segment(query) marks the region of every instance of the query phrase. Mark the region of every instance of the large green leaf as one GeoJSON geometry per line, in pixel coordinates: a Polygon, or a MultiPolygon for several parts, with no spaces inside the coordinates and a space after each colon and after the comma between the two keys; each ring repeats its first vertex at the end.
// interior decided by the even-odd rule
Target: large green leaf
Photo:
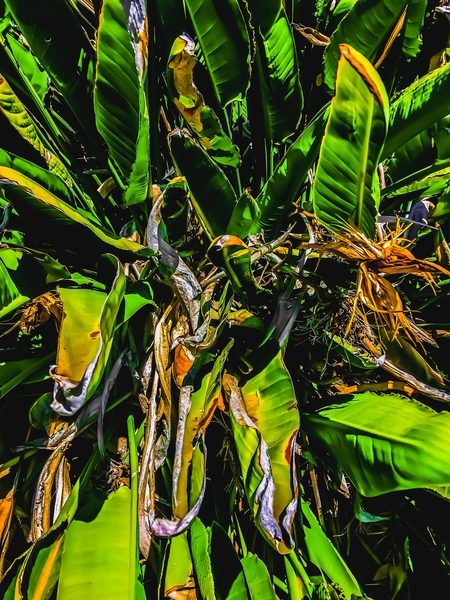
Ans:
{"type": "Polygon", "coordinates": [[[205,600],[216,600],[214,588],[214,582],[211,568],[209,535],[203,523],[196,517],[191,526],[189,533],[191,553],[195,572],[202,598],[205,600]]]}
{"type": "Polygon", "coordinates": [[[341,22],[331,37],[329,45],[324,53],[324,82],[327,89],[330,93],[334,90],[336,74],[340,57],[339,45],[347,44],[362,54],[368,61],[373,62],[383,43],[397,22],[407,4],[406,0],[358,0],[341,22]]]}
{"type": "Polygon", "coordinates": [[[239,391],[235,379],[228,375],[224,378],[224,386],[229,400],[233,433],[243,476],[245,493],[257,524],[261,531],[277,549],[282,554],[289,552],[292,546],[291,535],[292,522],[296,512],[298,492],[295,472],[293,468],[295,438],[299,428],[299,417],[293,385],[279,352],[266,367],[253,377],[239,391]]]}
{"type": "Polygon", "coordinates": [[[394,491],[450,485],[450,460],[447,446],[450,432],[450,413],[443,411],[439,413],[416,401],[397,395],[378,395],[370,391],[341,399],[348,401],[326,407],[313,414],[304,415],[303,422],[308,433],[322,445],[333,456],[361,494],[370,497],[394,491]]]}
{"type": "Polygon", "coordinates": [[[24,217],[24,223],[31,227],[31,233],[38,236],[43,236],[47,242],[55,239],[59,240],[63,248],[72,247],[78,254],[93,249],[107,251],[113,247],[116,253],[130,256],[130,253],[140,253],[144,258],[155,254],[140,244],[118,236],[113,233],[105,231],[47,190],[24,175],[15,170],[0,166],[0,188],[5,189],[5,195],[19,215],[24,217]]]}
{"type": "Polygon", "coordinates": [[[121,600],[145,597],[143,587],[138,578],[136,529],[132,522],[132,491],[127,487],[123,486],[106,498],[102,495],[90,497],[87,503],[79,512],[69,527],[66,535],[58,588],[58,600],[77,600],[81,598],[104,598],[121,600]]]}
{"type": "Polygon", "coordinates": [[[304,519],[304,531],[306,547],[311,561],[328,575],[332,581],[338,583],[344,591],[347,598],[353,598],[353,594],[357,597],[362,597],[363,593],[357,581],[346,563],[330,540],[324,532],[307,502],[302,502],[302,510],[304,519]]]}
{"type": "Polygon", "coordinates": [[[7,3],[14,18],[21,31],[40,63],[45,69],[53,83],[62,94],[72,109],[75,115],[84,125],[85,129],[89,130],[93,123],[92,97],[93,81],[93,59],[94,51],[85,32],[78,22],[73,11],[67,2],[56,0],[8,0],[7,3]]]}
{"type": "Polygon", "coordinates": [[[185,4],[189,12],[218,102],[222,106],[235,99],[243,99],[249,82],[250,72],[250,42],[241,8],[237,0],[225,0],[218,2],[211,0],[185,0],[185,4]]]}
{"type": "Polygon", "coordinates": [[[237,201],[234,191],[226,175],[198,143],[194,141],[191,137],[181,130],[177,129],[172,132],[169,137],[170,150],[177,168],[186,179],[188,184],[194,209],[207,235],[211,241],[220,235],[225,233],[237,201]]]}
{"type": "Polygon", "coordinates": [[[57,363],[51,370],[51,375],[55,381],[53,409],[62,415],[73,415],[96,391],[104,372],[111,348],[115,322],[126,287],[126,280],[122,266],[116,259],[117,271],[109,294],[90,289],[81,289],[59,288],[59,293],[63,306],[64,315],[58,341],[57,363]]]}
{"type": "Polygon", "coordinates": [[[104,0],[99,17],[97,63],[94,96],[94,103],[97,128],[107,143],[110,155],[117,164],[126,182],[130,184],[124,199],[126,204],[136,204],[146,199],[148,189],[149,131],[147,102],[144,91],[148,59],[147,54],[147,20],[144,3],[140,0],[123,3],[119,0],[104,0]]]}
{"type": "Polygon", "coordinates": [[[379,190],[376,170],[386,133],[388,114],[388,100],[384,86],[378,74],[364,56],[346,44],[342,44],[337,76],[336,95],[332,101],[330,116],[321,149],[313,191],[314,207],[317,218],[331,230],[345,232],[349,226],[359,228],[369,237],[374,237],[376,217],[379,203],[379,190]]]}
{"type": "Polygon", "coordinates": [[[275,238],[279,233],[283,225],[286,216],[292,209],[292,204],[297,198],[309,170],[312,166],[319,153],[320,146],[328,117],[328,106],[325,106],[291,146],[276,168],[273,174],[264,186],[256,201],[261,213],[257,226],[251,229],[249,233],[254,233],[263,227],[267,240],[275,238]]]}
{"type": "Polygon", "coordinates": [[[44,70],[39,66],[29,47],[19,38],[19,41],[9,33],[7,32],[4,39],[5,40],[5,44],[10,50],[21,70],[24,74],[37,94],[42,100],[48,91],[48,77],[44,70]]]}
{"type": "Polygon", "coordinates": [[[408,5],[406,16],[406,20],[402,50],[405,55],[410,58],[415,56],[418,54],[422,41],[420,33],[423,26],[425,14],[427,6],[427,0],[412,0],[408,5]]]}
{"type": "Polygon", "coordinates": [[[448,91],[450,83],[450,62],[430,72],[409,86],[392,104],[390,108],[389,130],[381,158],[385,158],[409,140],[434,123],[445,117],[449,113],[448,96],[448,91]]]}
{"type": "Polygon", "coordinates": [[[266,139],[278,142],[295,132],[299,122],[303,105],[303,96],[299,78],[299,70],[293,34],[284,7],[278,2],[269,2],[262,4],[257,0],[249,3],[252,16],[252,24],[257,31],[256,38],[258,47],[256,55],[256,66],[258,70],[259,92],[258,96],[261,103],[266,139]]]}
{"type": "Polygon", "coordinates": [[[274,590],[266,565],[258,557],[258,556],[250,554],[241,559],[241,562],[250,594],[251,600],[256,600],[264,598],[266,600],[276,600],[277,597],[274,590]]]}
{"type": "Polygon", "coordinates": [[[71,178],[65,166],[57,156],[42,142],[38,129],[24,106],[5,79],[0,74],[0,109],[11,124],[22,137],[43,157],[49,168],[49,170],[59,176],[68,186],[72,185],[71,178]]]}

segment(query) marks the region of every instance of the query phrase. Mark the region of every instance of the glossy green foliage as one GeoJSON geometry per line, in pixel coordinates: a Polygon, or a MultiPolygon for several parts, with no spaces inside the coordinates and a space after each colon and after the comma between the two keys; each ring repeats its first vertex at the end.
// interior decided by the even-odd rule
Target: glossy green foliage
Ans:
{"type": "Polygon", "coordinates": [[[394,491],[448,485],[450,472],[445,448],[450,422],[449,413],[445,411],[439,413],[419,402],[395,395],[378,395],[368,392],[354,396],[346,402],[322,409],[316,414],[305,416],[305,426],[313,437],[335,456],[339,464],[361,494],[370,497],[394,491]]]}
{"type": "Polygon", "coordinates": [[[376,171],[382,146],[386,135],[388,114],[388,99],[382,82],[377,73],[363,56],[347,45],[340,45],[341,54],[337,74],[336,95],[332,101],[329,120],[322,144],[314,187],[314,206],[317,218],[330,229],[340,232],[348,230],[349,226],[361,230],[370,238],[374,237],[376,217],[379,205],[378,177],[376,171]]]}
{"type": "Polygon", "coordinates": [[[330,93],[334,90],[337,69],[340,58],[339,45],[346,43],[365,56],[370,62],[374,62],[377,54],[382,48],[388,37],[407,5],[406,0],[380,0],[375,2],[371,0],[358,0],[340,23],[331,37],[330,43],[324,54],[324,82],[327,89],[330,93]]]}
{"type": "Polygon", "coordinates": [[[249,83],[250,69],[250,42],[246,24],[239,3],[235,0],[226,0],[219,4],[211,0],[186,0],[185,4],[191,18],[202,52],[216,97],[221,105],[225,105],[234,100],[243,98],[249,83]]]}
{"type": "Polygon", "coordinates": [[[132,494],[130,489],[123,486],[107,497],[99,495],[82,508],[68,529],[66,536],[61,564],[60,579],[57,598],[61,600],[69,600],[82,597],[135,598],[144,598],[142,585],[138,578],[137,547],[137,540],[132,522],[132,494]]]}
{"type": "Polygon", "coordinates": [[[119,0],[107,0],[103,3],[99,19],[97,61],[94,95],[94,103],[97,128],[107,143],[110,156],[117,164],[129,187],[124,198],[126,204],[136,204],[146,199],[148,188],[149,132],[147,101],[144,92],[146,77],[146,43],[147,19],[143,2],[131,2],[128,15],[119,0]]]}

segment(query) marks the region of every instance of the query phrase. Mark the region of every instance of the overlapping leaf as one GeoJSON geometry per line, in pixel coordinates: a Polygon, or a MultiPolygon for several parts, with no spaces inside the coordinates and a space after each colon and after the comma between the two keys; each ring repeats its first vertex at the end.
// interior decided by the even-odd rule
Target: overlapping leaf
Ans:
{"type": "Polygon", "coordinates": [[[337,231],[343,231],[352,226],[363,231],[369,237],[373,237],[375,232],[375,223],[379,200],[379,191],[376,171],[387,128],[388,110],[388,100],[382,81],[367,59],[348,45],[342,43],[337,77],[336,94],[332,102],[329,121],[322,144],[313,192],[315,213],[319,220],[330,229],[337,231]]]}
{"type": "Polygon", "coordinates": [[[305,415],[303,421],[308,432],[333,456],[361,494],[370,497],[394,491],[449,485],[450,480],[450,464],[447,445],[450,428],[450,415],[446,410],[439,413],[416,401],[397,395],[379,395],[369,392],[348,397],[346,402],[326,407],[313,414],[305,415]]]}

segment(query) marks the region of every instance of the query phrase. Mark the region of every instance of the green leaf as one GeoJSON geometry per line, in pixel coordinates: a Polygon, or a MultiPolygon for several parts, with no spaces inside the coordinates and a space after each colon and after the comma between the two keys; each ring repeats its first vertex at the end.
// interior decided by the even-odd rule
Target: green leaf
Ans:
{"type": "Polygon", "coordinates": [[[184,532],[179,535],[171,538],[164,582],[164,597],[170,597],[171,594],[186,587],[192,573],[192,561],[190,553],[189,546],[187,539],[187,532],[184,532]]]}
{"type": "Polygon", "coordinates": [[[263,228],[267,240],[275,239],[280,232],[287,215],[292,209],[292,204],[297,198],[309,170],[318,156],[320,147],[328,116],[328,104],[315,117],[308,126],[291,146],[276,168],[273,174],[264,186],[256,201],[261,213],[257,229],[263,228]]]}
{"type": "Polygon", "coordinates": [[[11,361],[0,363],[0,397],[4,396],[10,391],[23,382],[31,375],[43,367],[48,367],[55,360],[55,353],[50,353],[52,354],[39,358],[25,358],[19,361],[11,361]]]}
{"type": "Polygon", "coordinates": [[[143,587],[137,577],[137,541],[134,527],[131,521],[132,512],[132,491],[127,487],[123,486],[106,498],[99,495],[90,497],[87,503],[78,513],[68,529],[65,542],[58,588],[58,600],[75,600],[98,597],[116,600],[145,598],[143,587]]]}
{"type": "Polygon", "coordinates": [[[94,95],[94,105],[97,128],[107,143],[110,155],[118,166],[126,182],[131,184],[124,197],[125,204],[136,204],[146,199],[148,188],[149,135],[148,112],[144,89],[146,79],[147,51],[147,19],[143,2],[139,0],[131,2],[126,13],[124,4],[119,0],[105,0],[102,4],[99,20],[97,50],[97,64],[94,95]]]}
{"type": "Polygon", "coordinates": [[[330,116],[321,149],[313,191],[314,209],[317,217],[325,226],[334,231],[343,232],[350,226],[361,230],[371,239],[375,233],[375,224],[379,201],[379,191],[376,171],[387,128],[388,110],[388,100],[382,81],[367,59],[348,45],[342,43],[337,77],[336,94],[332,101],[330,116]]]}
{"type": "Polygon", "coordinates": [[[103,375],[110,352],[117,314],[125,292],[126,280],[123,268],[116,258],[112,257],[118,266],[110,292],[106,294],[95,290],[83,289],[58,288],[63,307],[64,314],[58,340],[57,364],[51,369],[51,376],[55,380],[53,409],[61,415],[73,415],[95,392],[103,375]]]}
{"type": "Polygon", "coordinates": [[[449,112],[448,101],[448,91],[450,79],[450,62],[430,72],[412,84],[392,103],[390,108],[389,129],[385,145],[382,152],[381,158],[385,158],[409,140],[425,129],[446,116],[449,112]]]}
{"type": "Polygon", "coordinates": [[[260,208],[248,189],[246,189],[239,199],[233,211],[226,233],[237,237],[243,240],[250,234],[257,233],[257,228],[261,213],[260,208]]]}
{"type": "Polygon", "coordinates": [[[250,42],[241,8],[237,0],[224,0],[218,3],[213,0],[184,0],[191,18],[217,99],[221,107],[236,99],[242,100],[249,83],[250,73],[250,42]]]}
{"type": "Polygon", "coordinates": [[[176,38],[172,47],[166,71],[166,77],[171,98],[197,138],[206,150],[218,163],[237,168],[241,162],[238,149],[224,132],[218,118],[212,109],[205,105],[203,96],[196,86],[193,80],[193,70],[198,61],[195,55],[195,43],[186,33],[176,38]]]}
{"type": "Polygon", "coordinates": [[[304,520],[304,531],[306,547],[311,561],[328,575],[331,580],[339,584],[344,591],[347,598],[353,598],[353,594],[357,597],[362,597],[363,593],[357,581],[351,572],[347,565],[321,527],[311,509],[309,503],[302,501],[302,508],[304,520]]]}
{"type": "Polygon", "coordinates": [[[35,600],[47,600],[50,598],[59,578],[61,564],[61,560],[64,549],[65,533],[67,522],[49,532],[48,535],[44,536],[35,542],[26,557],[22,567],[19,573],[17,589],[18,597],[31,598],[35,600]]]}
{"type": "Polygon", "coordinates": [[[169,136],[169,144],[173,159],[180,174],[186,178],[190,191],[194,209],[208,237],[211,241],[225,232],[236,204],[237,199],[233,189],[228,179],[222,171],[201,147],[198,143],[181,130],[175,129],[169,136]],[[215,202],[210,202],[213,197],[215,202]]]}
{"type": "Polygon", "coordinates": [[[427,6],[427,0],[411,0],[408,4],[402,51],[409,58],[415,57],[419,52],[422,42],[420,33],[424,23],[424,19],[427,6]]]}
{"type": "Polygon", "coordinates": [[[348,396],[347,402],[326,407],[317,413],[305,415],[304,420],[305,427],[311,436],[323,445],[335,458],[361,494],[370,497],[395,491],[448,485],[450,481],[450,461],[446,443],[450,432],[450,413],[444,411],[439,413],[416,401],[397,395],[380,395],[370,392],[348,396]]]}
{"type": "Polygon", "coordinates": [[[340,44],[347,44],[363,55],[368,61],[373,62],[382,46],[396,24],[407,4],[406,0],[358,0],[340,23],[330,39],[330,43],[324,54],[324,83],[328,92],[332,93],[335,87],[335,80],[340,58],[340,44]]]}
{"type": "Polygon", "coordinates": [[[22,43],[14,38],[10,33],[6,33],[5,38],[6,42],[9,46],[15,58],[21,69],[42,101],[48,90],[48,78],[46,73],[39,65],[29,49],[22,43]]]}
{"type": "Polygon", "coordinates": [[[190,536],[190,543],[192,558],[196,576],[203,600],[216,600],[214,588],[214,582],[212,574],[210,557],[208,532],[202,522],[196,517],[193,521],[189,530],[190,536]]]}
{"type": "Polygon", "coordinates": [[[131,252],[146,258],[154,254],[151,250],[139,244],[105,231],[87,219],[77,211],[45,189],[24,175],[12,169],[0,166],[0,188],[5,189],[5,195],[19,215],[24,217],[24,222],[32,226],[33,234],[44,235],[47,241],[55,238],[61,241],[62,247],[66,248],[70,245],[80,253],[87,250],[84,246],[87,242],[91,252],[93,248],[105,252],[113,247],[118,255],[130,256],[131,252]],[[84,247],[80,247],[80,240],[83,240],[84,247]]]}
{"type": "Polygon", "coordinates": [[[68,172],[66,167],[56,155],[50,150],[48,146],[42,142],[38,129],[24,106],[5,79],[0,74],[0,109],[13,127],[41,156],[47,164],[50,171],[57,175],[70,187],[72,183],[71,177],[68,172]]]}
{"type": "MultiPolygon", "coordinates": [[[[1,318],[16,310],[23,304],[30,299],[30,298],[21,294],[12,279],[4,263],[4,260],[0,260],[0,319],[1,318]]],[[[1,251],[0,253],[0,258],[1,259],[1,251]]]]}
{"type": "Polygon", "coordinates": [[[8,6],[21,32],[42,66],[50,77],[53,83],[62,94],[76,116],[92,137],[93,114],[92,105],[93,71],[93,60],[94,52],[85,31],[79,24],[73,11],[67,2],[61,2],[57,0],[49,0],[45,2],[37,2],[33,0],[8,0],[8,6]],[[51,40],[51,51],[49,51],[49,44],[51,40]]]}
{"type": "Polygon", "coordinates": [[[291,535],[292,522],[296,512],[298,492],[295,472],[293,468],[294,460],[293,450],[299,426],[299,417],[293,384],[279,352],[258,374],[250,378],[239,391],[236,379],[226,374],[224,381],[224,387],[229,401],[233,434],[242,471],[245,492],[257,525],[263,534],[275,547],[282,554],[289,552],[292,546],[291,535]]]}
{"type": "Polygon", "coordinates": [[[214,580],[215,592],[217,600],[248,600],[247,589],[243,569],[232,543],[229,537],[223,528],[218,523],[213,522],[210,528],[210,543],[211,567],[214,580]]]}
{"type": "Polygon", "coordinates": [[[55,195],[69,203],[72,203],[72,196],[68,187],[63,182],[60,177],[35,164],[32,162],[1,149],[0,150],[0,166],[16,170],[37,183],[55,195]]]}
{"type": "Polygon", "coordinates": [[[255,60],[258,73],[259,90],[258,99],[260,100],[266,139],[280,142],[296,131],[300,120],[303,107],[303,93],[300,85],[299,70],[294,38],[284,7],[278,2],[261,3],[253,0],[249,4],[252,15],[252,25],[256,30],[257,51],[255,60]]]}
{"type": "Polygon", "coordinates": [[[244,571],[245,577],[250,594],[251,600],[258,600],[264,598],[264,600],[277,600],[277,598],[269,574],[265,565],[256,555],[249,554],[240,560],[244,571]]]}

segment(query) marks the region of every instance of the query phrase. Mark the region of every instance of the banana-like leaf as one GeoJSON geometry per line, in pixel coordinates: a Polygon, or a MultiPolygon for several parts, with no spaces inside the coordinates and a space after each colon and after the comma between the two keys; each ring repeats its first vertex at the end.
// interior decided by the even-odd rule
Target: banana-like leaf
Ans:
{"type": "Polygon", "coordinates": [[[103,253],[113,247],[119,256],[137,253],[145,257],[151,256],[155,253],[140,244],[118,236],[111,232],[107,232],[99,227],[47,190],[24,175],[15,170],[0,166],[0,188],[4,189],[7,198],[19,215],[26,215],[26,222],[33,225],[33,235],[43,236],[47,240],[55,238],[60,239],[65,248],[71,244],[77,252],[83,252],[85,243],[91,248],[97,246],[97,250],[103,247],[103,253]]]}
{"type": "Polygon", "coordinates": [[[422,41],[420,33],[423,26],[425,14],[427,6],[427,0],[412,0],[408,5],[406,16],[406,20],[402,50],[405,55],[409,58],[415,57],[419,52],[422,41]]]}
{"type": "Polygon", "coordinates": [[[47,74],[39,67],[35,58],[29,48],[23,43],[14,38],[11,34],[7,32],[4,39],[7,46],[10,50],[20,68],[42,101],[49,88],[47,74]]]}
{"type": "Polygon", "coordinates": [[[226,233],[237,237],[243,240],[251,233],[256,233],[258,224],[261,216],[261,212],[256,200],[252,197],[249,189],[245,189],[235,206],[228,225],[226,233]]]}
{"type": "Polygon", "coordinates": [[[294,445],[299,426],[299,417],[293,385],[279,352],[262,371],[248,380],[240,391],[236,379],[229,375],[224,376],[224,388],[229,400],[233,432],[243,476],[245,492],[256,522],[265,537],[283,554],[289,552],[292,546],[291,535],[292,522],[296,512],[298,493],[294,464],[294,445]]]}
{"type": "Polygon", "coordinates": [[[378,74],[364,56],[346,44],[342,44],[337,76],[336,95],[332,101],[330,116],[321,149],[313,191],[314,207],[317,218],[328,228],[335,231],[345,231],[350,226],[361,230],[370,238],[374,237],[376,217],[379,203],[379,191],[376,171],[382,146],[386,135],[388,115],[388,98],[383,84],[378,74]]]}
{"type": "Polygon", "coordinates": [[[193,567],[186,531],[181,534],[171,538],[166,565],[164,583],[164,597],[177,599],[177,595],[188,594],[188,590],[195,590],[195,583],[192,576],[193,567]]]}
{"type": "Polygon", "coordinates": [[[71,203],[73,199],[69,189],[64,183],[59,176],[21,157],[0,149],[0,166],[9,168],[15,170],[31,179],[55,195],[69,203],[71,203]]]}
{"type": "Polygon", "coordinates": [[[302,504],[302,509],[304,520],[304,531],[306,547],[311,561],[328,575],[332,581],[338,583],[343,590],[346,598],[363,597],[364,595],[357,581],[347,565],[321,527],[310,507],[308,503],[303,501],[302,504]]]}
{"type": "Polygon", "coordinates": [[[85,32],[79,24],[73,11],[67,2],[61,2],[57,0],[8,0],[8,6],[18,26],[40,63],[49,75],[53,83],[62,94],[76,116],[92,136],[90,128],[93,124],[92,95],[93,83],[92,70],[94,54],[93,49],[85,32]]]}
{"type": "Polygon", "coordinates": [[[215,595],[218,600],[248,600],[248,594],[243,569],[231,540],[223,528],[214,521],[209,529],[210,545],[211,567],[214,581],[215,595]]]}
{"type": "Polygon", "coordinates": [[[266,239],[270,240],[277,237],[283,225],[286,216],[292,209],[292,204],[297,198],[309,170],[312,166],[318,155],[329,112],[328,104],[316,116],[290,147],[288,151],[264,186],[256,201],[261,213],[257,226],[251,228],[249,233],[256,233],[260,227],[264,229],[266,239]]]}
{"type": "Polygon", "coordinates": [[[70,187],[72,184],[71,178],[65,166],[57,156],[42,142],[37,129],[27,110],[9,85],[5,78],[0,75],[0,109],[11,124],[16,130],[44,159],[48,166],[50,171],[57,175],[70,187]]]}
{"type": "Polygon", "coordinates": [[[28,358],[17,361],[11,361],[0,363],[0,398],[4,396],[18,385],[24,382],[29,377],[43,368],[46,368],[54,361],[55,353],[40,358],[28,358]]]}
{"type": "Polygon", "coordinates": [[[22,566],[19,572],[16,588],[16,598],[30,598],[42,600],[48,600],[56,586],[59,577],[61,565],[61,560],[64,549],[64,545],[67,523],[64,523],[36,542],[26,557],[22,566]]]}
{"type": "Polygon", "coordinates": [[[258,47],[256,58],[256,66],[259,75],[261,107],[264,114],[264,125],[267,139],[279,142],[296,131],[303,107],[303,95],[298,74],[299,70],[293,33],[287,18],[286,12],[283,5],[278,2],[263,3],[253,0],[249,5],[252,16],[252,24],[257,30],[256,36],[258,47]]]}
{"type": "Polygon", "coordinates": [[[277,600],[277,599],[266,565],[255,555],[249,554],[240,560],[244,571],[245,577],[250,594],[251,600],[265,599],[270,600],[277,600]]]}
{"type": "Polygon", "coordinates": [[[217,100],[222,107],[235,99],[242,100],[249,83],[250,73],[250,41],[245,22],[238,0],[224,0],[218,3],[213,0],[185,0],[185,4],[190,15],[202,52],[217,100]]]}
{"type": "Polygon", "coordinates": [[[196,86],[193,79],[193,70],[197,62],[195,54],[195,43],[186,33],[176,38],[172,47],[166,72],[169,90],[173,100],[178,109],[206,150],[218,163],[238,168],[240,162],[240,158],[238,149],[225,134],[218,118],[211,108],[205,105],[203,96],[196,86]]]}
{"type": "Polygon", "coordinates": [[[99,17],[97,52],[97,64],[94,95],[94,104],[97,128],[107,143],[110,155],[116,163],[129,186],[124,197],[125,204],[136,204],[146,199],[148,190],[149,130],[147,102],[144,91],[148,59],[147,54],[147,16],[143,0],[131,0],[125,3],[118,0],[104,0],[99,17]]]}
{"type": "Polygon", "coordinates": [[[210,544],[208,532],[203,523],[196,517],[192,523],[189,533],[190,546],[194,568],[201,594],[201,597],[205,600],[216,600],[213,577],[212,573],[210,555],[210,544]]]}
{"type": "Polygon", "coordinates": [[[237,201],[234,191],[228,179],[224,173],[200,145],[184,132],[178,129],[169,134],[169,143],[171,152],[178,171],[185,177],[188,184],[194,209],[210,241],[225,233],[237,201]]]}
{"type": "Polygon", "coordinates": [[[371,0],[358,0],[340,23],[330,39],[330,43],[327,48],[324,55],[324,82],[328,92],[332,93],[335,88],[336,73],[340,59],[340,44],[347,44],[363,55],[369,62],[373,62],[378,52],[396,24],[407,4],[406,0],[379,0],[375,2],[371,0]]]}
{"type": "Polygon", "coordinates": [[[126,279],[122,265],[117,261],[117,272],[110,291],[108,294],[94,290],[84,289],[59,288],[59,293],[63,306],[64,315],[59,335],[56,365],[51,368],[51,376],[55,380],[53,409],[60,414],[73,415],[95,392],[103,375],[110,352],[116,319],[126,286],[126,279]]]}
{"type": "Polygon", "coordinates": [[[79,512],[68,528],[65,541],[58,587],[58,600],[77,600],[81,598],[107,598],[111,600],[136,599],[145,598],[143,586],[138,577],[137,544],[136,528],[133,524],[132,491],[127,487],[123,486],[107,497],[92,497],[79,512]]]}
{"type": "Polygon", "coordinates": [[[3,261],[1,258],[1,251],[0,254],[0,319],[18,308],[23,304],[30,299],[29,297],[22,295],[19,291],[3,261]]]}
{"type": "Polygon", "coordinates": [[[390,109],[389,130],[381,157],[382,159],[390,155],[401,146],[425,129],[449,114],[448,97],[448,91],[450,83],[450,62],[440,67],[430,72],[409,86],[391,105],[390,109]]]}
{"type": "MultiPolygon", "coordinates": [[[[180,394],[179,418],[175,446],[175,454],[173,468],[173,511],[176,518],[183,519],[198,502],[203,493],[206,479],[206,453],[205,432],[213,416],[218,403],[221,386],[222,370],[233,342],[230,342],[215,361],[213,367],[209,373],[203,377],[199,389],[195,390],[191,387],[191,393],[186,389],[199,367],[195,364],[191,367],[192,373],[188,372],[184,379],[180,394]]],[[[197,362],[204,365],[204,361],[200,357],[197,362]]]]}
{"type": "Polygon", "coordinates": [[[450,485],[450,461],[447,445],[450,432],[450,415],[447,411],[437,412],[419,402],[397,395],[379,395],[369,392],[347,397],[349,401],[326,407],[313,414],[304,415],[303,423],[310,436],[318,441],[333,456],[361,494],[370,497],[394,491],[450,485]]]}

